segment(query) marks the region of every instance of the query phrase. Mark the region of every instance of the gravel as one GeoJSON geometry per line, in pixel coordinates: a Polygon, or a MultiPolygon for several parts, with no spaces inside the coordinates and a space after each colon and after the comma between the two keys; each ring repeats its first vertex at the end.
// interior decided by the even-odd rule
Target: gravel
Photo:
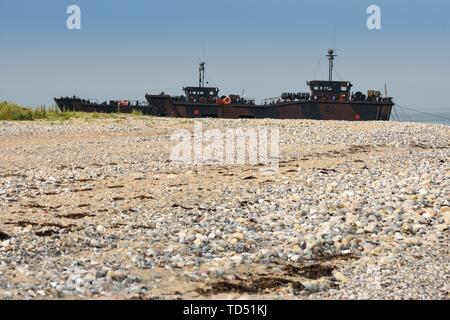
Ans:
{"type": "Polygon", "coordinates": [[[193,130],[193,121],[188,119],[140,118],[123,117],[119,119],[75,120],[64,122],[0,122],[1,145],[0,154],[0,299],[151,299],[258,298],[281,299],[449,299],[450,295],[450,165],[450,126],[386,122],[333,122],[302,120],[235,120],[201,119],[204,129],[263,127],[280,128],[280,172],[269,176],[261,174],[258,166],[175,164],[168,159],[174,143],[169,138],[176,129],[193,130]]]}

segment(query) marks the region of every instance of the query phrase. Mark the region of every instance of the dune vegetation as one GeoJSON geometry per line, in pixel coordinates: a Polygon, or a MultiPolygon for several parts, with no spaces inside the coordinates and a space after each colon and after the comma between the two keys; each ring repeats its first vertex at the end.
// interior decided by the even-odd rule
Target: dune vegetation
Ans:
{"type": "MultiPolygon", "coordinates": [[[[4,101],[5,102],[0,102],[0,121],[21,121],[44,120],[56,121],[59,120],[67,120],[77,118],[85,119],[85,120],[101,118],[119,118],[125,116],[120,114],[91,113],[68,111],[61,112],[57,106],[44,107],[42,106],[33,108],[21,106],[17,104],[4,101]]],[[[131,115],[135,117],[143,116],[142,112],[134,111],[131,115]]]]}

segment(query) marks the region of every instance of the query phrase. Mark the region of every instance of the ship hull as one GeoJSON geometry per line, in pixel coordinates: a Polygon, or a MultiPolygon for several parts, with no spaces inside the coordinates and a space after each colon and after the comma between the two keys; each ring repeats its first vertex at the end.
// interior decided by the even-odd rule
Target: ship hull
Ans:
{"type": "Polygon", "coordinates": [[[288,102],[269,105],[255,105],[241,104],[219,105],[207,103],[174,102],[170,96],[160,95],[146,95],[149,106],[136,105],[120,106],[116,105],[91,103],[78,98],[62,98],[54,99],[61,111],[93,112],[102,113],[131,113],[135,110],[147,115],[188,118],[214,118],[237,119],[247,118],[264,119],[303,119],[326,120],[359,121],[389,121],[394,103],[390,102],[357,102],[349,101],[345,102],[327,101],[304,101],[288,102]]]}
{"type": "Polygon", "coordinates": [[[172,117],[193,118],[203,118],[207,117],[232,119],[247,118],[251,118],[294,119],[336,120],[351,121],[389,121],[393,105],[395,105],[391,102],[356,102],[350,101],[346,102],[326,101],[302,101],[281,103],[269,105],[243,105],[239,104],[223,105],[207,104],[183,102],[175,102],[168,96],[157,96],[147,95],[146,98],[155,111],[155,115],[172,117]]]}
{"type": "Polygon", "coordinates": [[[59,108],[62,112],[67,111],[83,112],[96,113],[131,113],[134,111],[140,111],[146,114],[152,114],[147,106],[137,105],[117,105],[93,103],[83,100],[79,98],[54,98],[55,101],[59,108]]]}

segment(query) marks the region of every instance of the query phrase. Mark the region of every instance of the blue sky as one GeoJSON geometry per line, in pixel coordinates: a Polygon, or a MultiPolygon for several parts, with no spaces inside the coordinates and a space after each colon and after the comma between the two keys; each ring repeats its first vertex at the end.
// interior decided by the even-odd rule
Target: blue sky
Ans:
{"type": "Polygon", "coordinates": [[[450,2],[443,0],[348,0],[344,1],[328,0],[131,0],[127,1],[109,0],[0,0],[0,99],[28,105],[51,104],[54,96],[73,95],[102,99],[119,98],[142,99],[146,93],[158,93],[163,90],[173,94],[180,94],[183,86],[197,84],[197,66],[205,52],[207,64],[207,79],[211,85],[218,86],[222,93],[240,93],[245,89],[247,96],[259,99],[276,96],[285,91],[307,91],[306,81],[327,76],[326,51],[332,44],[334,30],[337,54],[336,69],[341,77],[354,83],[356,90],[383,89],[386,81],[390,92],[399,104],[426,108],[448,106],[448,99],[444,94],[450,92],[450,36],[450,2]],[[80,5],[82,12],[82,30],[70,31],[66,28],[66,8],[72,4],[80,5]],[[382,12],[382,30],[371,31],[366,28],[366,8],[372,4],[380,5],[382,12]]]}

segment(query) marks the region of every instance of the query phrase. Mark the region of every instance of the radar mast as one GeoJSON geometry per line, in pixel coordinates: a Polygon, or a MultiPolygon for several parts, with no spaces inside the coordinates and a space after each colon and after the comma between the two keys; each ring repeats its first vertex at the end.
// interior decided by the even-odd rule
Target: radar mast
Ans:
{"type": "Polygon", "coordinates": [[[328,51],[328,55],[327,56],[329,60],[329,80],[331,83],[333,76],[334,59],[337,55],[334,54],[334,50],[333,49],[329,49],[328,51]]]}
{"type": "Polygon", "coordinates": [[[199,65],[199,87],[203,88],[205,85],[205,62],[201,62],[199,65]]]}

